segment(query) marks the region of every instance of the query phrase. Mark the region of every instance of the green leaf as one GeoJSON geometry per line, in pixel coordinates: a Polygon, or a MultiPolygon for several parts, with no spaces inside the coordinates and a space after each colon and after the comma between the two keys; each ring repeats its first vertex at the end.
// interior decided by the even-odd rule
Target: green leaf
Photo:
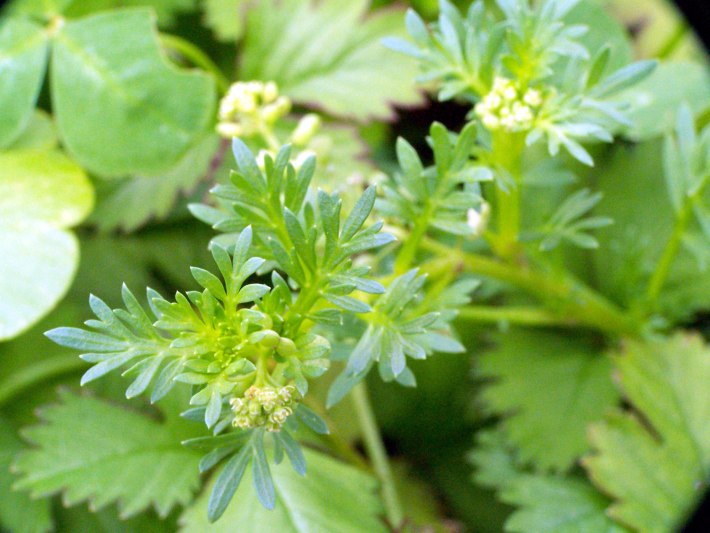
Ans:
{"type": "Polygon", "coordinates": [[[485,430],[477,435],[477,446],[469,455],[469,460],[477,468],[474,477],[477,483],[497,490],[500,500],[517,508],[505,522],[505,531],[524,533],[532,532],[539,533],[625,533],[626,529],[613,522],[606,512],[610,500],[595,489],[588,481],[579,475],[559,476],[540,474],[531,474],[525,471],[499,426],[497,429],[485,430]]]}
{"type": "Polygon", "coordinates": [[[54,38],[51,66],[53,104],[59,131],[68,150],[83,165],[97,174],[111,176],[135,173],[153,174],[169,170],[208,125],[213,113],[215,95],[213,79],[204,73],[181,71],[168,64],[160,52],[151,11],[143,9],[128,9],[102,13],[65,24],[54,38]]]}
{"type": "Polygon", "coordinates": [[[633,125],[624,133],[631,139],[637,141],[647,140],[671,131],[675,124],[675,119],[679,106],[683,103],[690,105],[692,110],[697,113],[703,111],[710,103],[710,75],[706,66],[688,61],[661,63],[651,75],[631,89],[618,95],[615,99],[628,107],[627,116],[633,125]]]}
{"type": "Polygon", "coordinates": [[[70,1],[64,11],[67,16],[71,18],[81,17],[98,12],[108,10],[113,10],[126,7],[149,7],[154,11],[160,26],[169,26],[174,25],[178,14],[194,10],[197,4],[197,0],[81,0],[80,2],[74,1],[70,1]]]}
{"type": "Polygon", "coordinates": [[[221,41],[236,41],[240,39],[244,31],[244,13],[247,3],[245,0],[206,0],[203,5],[205,25],[211,28],[217,38],[221,41]]]}
{"type": "Polygon", "coordinates": [[[596,490],[585,480],[577,478],[558,478],[550,476],[522,476],[500,495],[504,502],[519,507],[505,523],[506,531],[520,533],[534,532],[539,533],[619,533],[629,532],[626,528],[614,523],[606,514],[606,508],[609,502],[607,498],[596,490]]]}
{"type": "Polygon", "coordinates": [[[480,377],[492,382],[483,389],[482,398],[488,408],[496,414],[506,416],[503,423],[507,437],[519,450],[521,461],[532,463],[541,470],[567,471],[589,448],[586,436],[589,424],[599,420],[618,403],[618,396],[611,379],[612,366],[610,360],[583,338],[566,337],[559,334],[523,330],[500,336],[499,346],[479,358],[478,373],[480,377]]]}
{"type": "Polygon", "coordinates": [[[33,500],[25,493],[10,489],[16,478],[10,472],[10,467],[15,455],[24,449],[22,443],[15,435],[15,428],[0,417],[0,528],[16,533],[40,533],[48,531],[52,528],[49,500],[33,500]]]}
{"type": "Polygon", "coordinates": [[[275,81],[283,93],[297,102],[325,109],[329,113],[362,121],[370,119],[391,117],[391,104],[415,104],[421,99],[412,83],[416,73],[415,65],[383,46],[380,41],[386,36],[403,34],[402,14],[397,10],[380,11],[367,16],[369,0],[326,0],[316,3],[297,0],[266,0],[256,4],[249,12],[242,61],[241,79],[258,79],[275,81]]]}
{"type": "MultiPolygon", "coordinates": [[[[308,467],[308,473],[304,478],[284,462],[270,468],[277,500],[274,509],[269,511],[260,504],[251,486],[252,479],[244,479],[231,503],[220,520],[212,524],[208,523],[206,510],[211,490],[209,485],[196,502],[181,516],[182,533],[202,533],[233,532],[236,523],[244,531],[272,531],[282,533],[329,532],[351,533],[388,531],[379,516],[382,512],[381,504],[374,493],[376,486],[374,479],[361,471],[330,458],[324,454],[306,449],[304,453],[308,467]]],[[[251,474],[247,472],[244,478],[251,478],[251,474]]]]}
{"type": "Polygon", "coordinates": [[[0,340],[15,336],[35,323],[59,301],[69,286],[78,263],[78,244],[75,237],[64,229],[77,224],[87,215],[93,205],[93,191],[85,174],[78,166],[60,152],[52,150],[18,150],[0,153],[0,255],[3,259],[0,263],[0,340]]]}
{"type": "Polygon", "coordinates": [[[9,149],[14,150],[25,150],[29,149],[46,150],[58,147],[58,139],[54,122],[48,113],[40,109],[36,109],[31,116],[29,122],[18,138],[12,144],[9,149]]]}
{"type": "Polygon", "coordinates": [[[182,156],[175,166],[166,172],[150,176],[136,176],[121,180],[106,180],[98,182],[98,195],[97,206],[89,220],[94,223],[102,230],[109,230],[119,228],[125,231],[132,231],[144,225],[151,219],[164,219],[171,211],[180,195],[190,191],[209,173],[211,163],[219,148],[219,140],[215,135],[210,134],[203,137],[182,156]]]}
{"type": "Polygon", "coordinates": [[[23,477],[15,484],[18,489],[31,491],[33,498],[62,492],[65,505],[74,505],[83,500],[89,500],[92,508],[98,509],[118,501],[121,517],[130,517],[152,506],[162,517],[167,516],[176,505],[186,505],[199,485],[198,454],[180,445],[180,435],[167,423],[160,423],[146,416],[120,408],[96,398],[76,395],[67,391],[60,393],[61,403],[45,408],[40,415],[44,423],[24,430],[24,435],[35,447],[21,456],[14,466],[23,477]]]}
{"type": "MultiPolygon", "coordinates": [[[[663,175],[663,147],[660,139],[631,146],[624,145],[614,148],[598,170],[598,187],[605,200],[598,205],[595,215],[612,218],[616,223],[597,235],[602,253],[594,254],[596,270],[604,274],[597,277],[601,291],[611,299],[625,306],[632,306],[644,301],[649,277],[671,235],[676,216],[663,175]]],[[[668,278],[659,297],[659,311],[668,319],[675,321],[687,320],[695,311],[707,309],[710,305],[710,271],[702,267],[689,251],[681,249],[670,270],[668,278]]]]}
{"type": "Polygon", "coordinates": [[[29,122],[43,81],[47,58],[47,38],[44,29],[33,23],[25,20],[11,18],[3,21],[0,31],[0,110],[0,148],[6,148],[18,138],[29,122]]]}
{"type": "Polygon", "coordinates": [[[612,516],[636,530],[654,533],[675,532],[707,487],[710,473],[710,397],[707,393],[707,385],[710,379],[710,350],[699,337],[680,333],[666,340],[629,342],[615,358],[621,388],[633,411],[619,411],[604,422],[594,426],[591,435],[595,451],[584,463],[594,483],[615,500],[608,511],[612,516]]]}

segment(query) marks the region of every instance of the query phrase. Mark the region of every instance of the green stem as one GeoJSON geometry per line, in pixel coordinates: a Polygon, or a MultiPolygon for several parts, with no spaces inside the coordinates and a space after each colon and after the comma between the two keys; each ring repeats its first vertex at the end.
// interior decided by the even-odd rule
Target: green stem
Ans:
{"type": "Polygon", "coordinates": [[[646,298],[649,308],[653,308],[667,279],[674,260],[679,252],[683,237],[690,221],[695,203],[703,194],[710,176],[706,176],[695,192],[691,195],[687,196],[675,222],[672,233],[664,249],[662,254],[649,282],[646,293],[646,298]]]}
{"type": "Polygon", "coordinates": [[[374,416],[365,383],[362,382],[355,386],[352,392],[354,405],[363,434],[365,447],[376,474],[381,482],[383,501],[387,518],[391,526],[396,529],[403,525],[404,515],[397,491],[393,475],[377,423],[374,416]]]}
{"type": "Polygon", "coordinates": [[[513,285],[539,298],[544,302],[551,302],[559,314],[564,314],[580,324],[614,334],[636,336],[640,327],[632,318],[627,316],[615,305],[599,294],[572,277],[561,275],[548,276],[543,273],[531,270],[527,267],[510,265],[497,260],[449,247],[432,239],[424,238],[422,245],[430,251],[443,256],[458,256],[459,260],[468,271],[493,278],[513,285]]]}
{"type": "Polygon", "coordinates": [[[24,390],[57,376],[76,371],[86,366],[86,363],[74,355],[62,355],[43,359],[4,378],[0,384],[0,406],[24,390]]]}
{"type": "Polygon", "coordinates": [[[425,234],[428,227],[431,209],[427,208],[423,214],[416,220],[411,232],[400,249],[395,261],[394,270],[395,275],[399,275],[403,274],[409,269],[415,258],[420,245],[421,241],[425,234]]]}
{"type": "Polygon", "coordinates": [[[164,47],[176,52],[195,65],[211,73],[214,77],[221,94],[226,94],[230,86],[230,82],[217,65],[212,61],[210,57],[199,48],[192,43],[178,36],[164,33],[160,33],[160,41],[164,47]]]}
{"type": "Polygon", "coordinates": [[[459,317],[465,320],[479,322],[489,323],[508,322],[515,325],[532,326],[563,326],[567,327],[578,326],[578,323],[568,317],[559,316],[542,309],[531,307],[501,307],[479,306],[469,306],[459,309],[459,317]]]}
{"type": "Polygon", "coordinates": [[[519,133],[498,132],[493,136],[491,156],[494,166],[505,171],[512,179],[512,183],[508,184],[507,191],[496,183],[497,232],[494,237],[494,246],[496,253],[506,260],[513,260],[517,254],[521,219],[521,195],[522,179],[521,174],[522,156],[525,148],[524,137],[519,133]]]}

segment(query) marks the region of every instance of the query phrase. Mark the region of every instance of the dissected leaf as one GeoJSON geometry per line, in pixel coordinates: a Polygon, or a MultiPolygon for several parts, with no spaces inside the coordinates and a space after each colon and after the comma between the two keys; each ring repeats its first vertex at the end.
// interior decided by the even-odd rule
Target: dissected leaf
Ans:
{"type": "Polygon", "coordinates": [[[667,340],[629,342],[615,358],[622,390],[634,411],[617,412],[606,421],[593,426],[592,436],[595,452],[584,461],[594,483],[615,500],[608,511],[612,516],[636,530],[652,533],[675,532],[707,487],[710,476],[710,397],[707,393],[707,385],[710,380],[710,350],[699,337],[679,333],[667,340]]]}
{"type": "Polygon", "coordinates": [[[154,174],[169,170],[208,125],[214,109],[215,90],[212,78],[204,73],[182,71],[170,66],[160,53],[151,12],[142,8],[106,12],[66,23],[54,38],[51,66],[53,106],[59,131],[68,150],[83,165],[97,174],[111,176],[135,173],[154,174]]]}
{"type": "Polygon", "coordinates": [[[610,360],[582,338],[574,338],[552,333],[533,331],[515,331],[500,337],[498,346],[481,357],[478,364],[480,377],[492,381],[482,391],[482,399],[490,410],[506,417],[503,423],[507,437],[518,448],[522,462],[531,462],[540,470],[566,471],[589,447],[586,436],[589,424],[599,420],[618,403],[618,396],[611,379],[612,366],[610,360]]]}
{"type": "Polygon", "coordinates": [[[0,148],[5,148],[18,138],[30,120],[43,81],[47,58],[47,38],[45,30],[34,23],[21,19],[8,18],[0,27],[0,110],[0,148]]]}
{"type": "Polygon", "coordinates": [[[0,268],[0,339],[5,339],[16,335],[28,328],[54,306],[66,291],[76,269],[78,258],[78,244],[74,236],[63,229],[77,224],[87,215],[93,205],[93,191],[83,170],[57,150],[18,150],[0,153],[0,268]]]}
{"type": "Polygon", "coordinates": [[[249,12],[242,59],[241,79],[274,80],[283,93],[297,102],[322,108],[331,114],[361,120],[390,117],[392,104],[413,104],[421,101],[413,82],[416,71],[414,65],[383,46],[380,40],[386,36],[403,34],[402,14],[394,10],[367,15],[369,0],[326,0],[319,2],[292,0],[265,0],[258,3],[249,12]]]}
{"type": "Polygon", "coordinates": [[[18,489],[29,490],[35,498],[61,492],[66,505],[74,505],[83,500],[89,500],[93,509],[98,509],[118,501],[122,517],[130,517],[152,506],[164,517],[177,505],[187,505],[199,484],[199,455],[180,445],[181,435],[173,429],[169,423],[160,423],[146,416],[110,404],[99,399],[61,392],[61,404],[47,407],[41,413],[42,424],[26,429],[23,435],[35,446],[20,457],[14,466],[23,477],[15,484],[18,489]]]}
{"type": "Polygon", "coordinates": [[[374,494],[376,483],[372,477],[352,467],[334,460],[319,452],[303,450],[309,470],[304,478],[284,462],[270,468],[276,494],[276,503],[273,510],[267,510],[260,504],[252,487],[251,473],[248,468],[235,496],[222,517],[211,525],[207,519],[207,506],[211,490],[210,485],[194,504],[181,516],[182,533],[202,533],[233,532],[237,523],[240,530],[249,531],[272,531],[282,533],[332,533],[383,532],[387,530],[379,517],[382,512],[381,503],[374,494]]]}

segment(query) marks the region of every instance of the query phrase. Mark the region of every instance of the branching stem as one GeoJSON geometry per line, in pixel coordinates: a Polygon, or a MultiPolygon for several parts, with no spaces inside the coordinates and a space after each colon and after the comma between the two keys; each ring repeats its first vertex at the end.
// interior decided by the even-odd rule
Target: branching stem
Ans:
{"type": "Polygon", "coordinates": [[[640,328],[633,318],[624,314],[619,308],[600,294],[571,277],[558,275],[552,277],[524,266],[513,266],[494,259],[453,248],[426,237],[421,244],[436,255],[449,256],[456,255],[466,270],[508,283],[525,291],[539,298],[544,302],[554,305],[555,310],[583,325],[614,334],[636,336],[640,328]]]}

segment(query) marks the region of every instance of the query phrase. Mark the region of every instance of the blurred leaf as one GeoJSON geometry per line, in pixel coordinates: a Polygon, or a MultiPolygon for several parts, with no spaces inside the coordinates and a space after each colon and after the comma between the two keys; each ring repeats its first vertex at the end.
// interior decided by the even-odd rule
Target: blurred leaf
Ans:
{"type": "Polygon", "coordinates": [[[204,19],[206,25],[211,28],[217,38],[221,41],[237,41],[242,37],[244,30],[244,11],[248,4],[247,0],[207,0],[203,3],[204,19]]]}
{"type": "Polygon", "coordinates": [[[18,138],[30,120],[43,81],[47,58],[47,36],[43,28],[27,20],[9,18],[0,25],[0,110],[0,148],[5,148],[18,138]]]}
{"type": "Polygon", "coordinates": [[[0,527],[4,530],[8,530],[14,533],[38,533],[49,531],[52,527],[49,504],[49,500],[32,500],[27,493],[13,491],[11,487],[16,477],[10,473],[10,466],[16,454],[23,449],[22,443],[15,435],[15,428],[0,417],[0,527]]]}
{"type": "Polygon", "coordinates": [[[592,57],[605,46],[610,48],[610,58],[606,69],[613,71],[630,63],[633,59],[632,43],[625,27],[610,12],[597,2],[587,0],[579,2],[564,18],[565,24],[580,24],[585,25],[590,29],[585,34],[578,37],[578,42],[585,46],[592,57]]]}
{"type": "Polygon", "coordinates": [[[583,477],[577,475],[559,476],[527,473],[501,431],[493,429],[479,433],[476,448],[469,454],[469,459],[476,468],[474,479],[482,485],[496,489],[502,501],[517,508],[505,522],[505,531],[524,533],[532,532],[539,533],[623,533],[628,531],[611,520],[606,512],[610,500],[599,492],[583,477]]]}
{"type": "Polygon", "coordinates": [[[632,88],[617,96],[617,100],[629,106],[628,115],[633,125],[624,133],[634,141],[644,141],[669,132],[673,129],[678,109],[682,103],[687,103],[695,113],[699,113],[710,105],[710,72],[706,66],[690,62],[667,62],[659,65],[650,76],[632,88]]]}
{"type": "Polygon", "coordinates": [[[402,35],[404,31],[401,12],[394,10],[381,11],[367,16],[369,0],[325,0],[317,3],[295,0],[265,0],[256,4],[249,13],[242,60],[241,79],[255,79],[276,81],[282,93],[299,103],[315,106],[335,115],[363,121],[371,119],[384,119],[392,116],[391,104],[415,104],[421,100],[413,82],[416,72],[415,65],[384,47],[380,41],[388,35],[402,35]]]}
{"type": "MultiPolygon", "coordinates": [[[[615,224],[599,233],[600,253],[594,254],[599,286],[604,294],[623,305],[630,305],[645,298],[646,283],[671,234],[675,215],[664,179],[662,158],[663,150],[661,141],[652,141],[632,146],[622,145],[615,147],[599,166],[597,185],[604,197],[594,214],[614,218],[615,224]]],[[[673,264],[667,281],[659,298],[660,309],[666,317],[676,320],[686,319],[696,311],[710,307],[710,270],[703,270],[692,253],[682,249],[673,264]]]]}
{"type": "Polygon", "coordinates": [[[611,379],[612,366],[610,360],[582,338],[570,338],[559,334],[534,331],[517,330],[500,336],[498,346],[481,357],[478,362],[479,376],[491,382],[482,390],[482,399],[493,413],[504,416],[503,426],[506,435],[519,450],[522,463],[532,462],[539,470],[567,471],[589,447],[586,436],[589,423],[599,420],[618,403],[618,396],[611,379]]]}
{"type": "Polygon", "coordinates": [[[167,63],[158,46],[153,18],[147,9],[132,9],[107,12],[66,23],[55,36],[51,64],[53,105],[60,134],[69,151],[83,165],[99,175],[112,176],[135,173],[155,174],[169,170],[208,125],[214,110],[215,91],[212,78],[204,73],[181,71],[167,63]]]}
{"type": "Polygon", "coordinates": [[[169,26],[175,23],[176,16],[182,13],[194,10],[198,4],[198,0],[83,0],[70,2],[65,11],[65,15],[69,17],[80,17],[97,12],[112,9],[127,7],[149,7],[153,9],[157,17],[158,23],[162,26],[169,26]]]}
{"type": "Polygon", "coordinates": [[[59,151],[19,150],[0,154],[0,273],[0,339],[5,339],[16,335],[29,327],[57,303],[67,289],[76,269],[78,258],[78,244],[73,234],[63,230],[80,222],[90,212],[93,202],[93,191],[82,169],[59,151]]]}
{"type": "Polygon", "coordinates": [[[621,387],[633,411],[620,411],[594,427],[591,434],[595,452],[584,463],[593,481],[616,501],[608,511],[612,516],[636,530],[652,533],[674,532],[707,488],[710,469],[710,397],[707,393],[707,385],[710,380],[710,350],[699,337],[679,333],[667,340],[629,342],[615,358],[621,387]]]}
{"type": "Polygon", "coordinates": [[[609,500],[585,480],[578,478],[558,478],[551,476],[523,476],[502,493],[501,497],[505,502],[520,507],[506,522],[506,531],[520,533],[601,533],[631,533],[625,528],[612,522],[605,512],[609,500]]]}
{"type": "Polygon", "coordinates": [[[97,12],[126,7],[149,7],[153,9],[161,26],[168,26],[174,24],[176,16],[181,13],[195,9],[198,0],[60,0],[15,0],[10,3],[8,11],[19,15],[28,15],[32,17],[50,19],[58,15],[73,18],[83,17],[97,12]]]}
{"type": "Polygon", "coordinates": [[[167,519],[161,519],[153,513],[144,513],[129,519],[120,518],[115,507],[107,508],[97,511],[93,511],[83,506],[77,506],[69,508],[63,507],[55,509],[56,531],[69,532],[114,533],[173,533],[176,529],[175,521],[172,516],[167,519]]]}
{"type": "Polygon", "coordinates": [[[201,139],[183,155],[176,165],[167,172],[154,176],[137,176],[121,180],[109,180],[98,183],[98,204],[90,219],[102,230],[119,228],[125,231],[132,231],[143,225],[151,218],[162,219],[169,214],[180,194],[194,188],[209,172],[211,163],[219,147],[219,138],[212,133],[201,139]]]}
{"type": "Polygon", "coordinates": [[[244,531],[263,531],[284,533],[317,532],[359,533],[365,531],[374,533],[388,531],[380,517],[382,512],[381,503],[375,495],[376,482],[369,475],[320,453],[306,449],[304,453],[308,467],[307,475],[303,478],[284,462],[270,468],[277,497],[275,508],[269,511],[260,504],[252,487],[251,471],[247,470],[245,477],[225,513],[217,522],[210,524],[207,519],[207,506],[211,490],[209,485],[198,499],[181,517],[181,533],[202,533],[233,532],[236,524],[244,531]]]}
{"type": "Polygon", "coordinates": [[[38,149],[38,150],[56,148],[58,144],[58,139],[54,122],[51,116],[43,110],[36,109],[30,118],[29,122],[26,127],[9,148],[13,150],[38,149]]]}
{"type": "Polygon", "coordinates": [[[114,502],[119,502],[121,517],[130,517],[152,506],[163,516],[167,515],[175,505],[186,505],[199,485],[199,455],[179,444],[183,435],[167,423],[159,423],[145,416],[88,396],[81,396],[65,391],[60,394],[61,403],[44,408],[40,416],[44,423],[24,430],[23,435],[35,446],[20,457],[15,465],[22,478],[15,485],[21,490],[30,490],[34,498],[62,492],[65,505],[74,505],[83,500],[89,500],[93,509],[99,509],[114,502]]]}

